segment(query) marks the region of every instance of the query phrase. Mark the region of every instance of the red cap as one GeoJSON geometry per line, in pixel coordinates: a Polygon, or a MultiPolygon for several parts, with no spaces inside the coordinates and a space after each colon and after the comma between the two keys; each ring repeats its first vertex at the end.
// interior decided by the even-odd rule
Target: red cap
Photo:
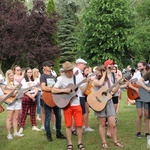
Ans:
{"type": "Polygon", "coordinates": [[[106,66],[114,64],[115,63],[111,60],[106,60],[104,63],[105,68],[106,66]]]}

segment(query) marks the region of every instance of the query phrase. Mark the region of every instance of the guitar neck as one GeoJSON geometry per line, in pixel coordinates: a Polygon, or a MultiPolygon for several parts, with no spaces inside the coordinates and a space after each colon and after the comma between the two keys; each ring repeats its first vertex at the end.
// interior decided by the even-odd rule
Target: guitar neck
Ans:
{"type": "Polygon", "coordinates": [[[88,79],[85,79],[83,80],[76,85],[74,87],[72,90],[76,90],[79,86],[87,80],[88,79]]]}
{"type": "Polygon", "coordinates": [[[119,83],[120,82],[122,78],[120,79],[114,84],[112,84],[114,85],[110,87],[107,91],[107,93],[111,92],[114,87],[116,87],[117,83],[118,85],[119,83]]]}

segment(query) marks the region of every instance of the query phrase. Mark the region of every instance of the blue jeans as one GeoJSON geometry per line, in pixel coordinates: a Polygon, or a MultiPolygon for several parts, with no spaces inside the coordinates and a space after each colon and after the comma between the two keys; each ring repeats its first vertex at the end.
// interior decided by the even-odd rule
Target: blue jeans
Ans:
{"type": "Polygon", "coordinates": [[[41,91],[39,91],[36,96],[37,104],[37,114],[41,114],[41,101],[40,103],[41,97],[41,91]]]}
{"type": "Polygon", "coordinates": [[[46,104],[44,103],[45,116],[45,120],[44,124],[46,133],[47,136],[51,136],[50,123],[51,117],[51,113],[52,109],[53,109],[56,119],[56,134],[60,134],[61,132],[61,109],[60,108],[56,106],[54,107],[50,107],[46,104]]]}

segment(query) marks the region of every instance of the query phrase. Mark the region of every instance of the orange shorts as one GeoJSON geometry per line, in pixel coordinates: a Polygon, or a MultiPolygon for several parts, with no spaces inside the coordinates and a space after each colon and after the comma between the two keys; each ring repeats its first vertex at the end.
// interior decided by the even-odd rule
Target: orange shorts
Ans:
{"type": "Polygon", "coordinates": [[[83,120],[82,109],[80,105],[76,105],[78,106],[70,106],[65,109],[63,109],[65,123],[66,127],[71,127],[72,125],[72,118],[74,118],[75,126],[79,127],[83,126],[83,120]]]}

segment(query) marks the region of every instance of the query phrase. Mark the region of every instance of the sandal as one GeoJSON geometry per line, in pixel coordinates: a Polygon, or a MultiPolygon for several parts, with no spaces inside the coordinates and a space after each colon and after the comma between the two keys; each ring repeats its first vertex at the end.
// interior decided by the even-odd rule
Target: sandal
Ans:
{"type": "Polygon", "coordinates": [[[78,143],[78,146],[79,150],[85,150],[85,148],[81,142],[79,145],[78,143]]]}
{"type": "Polygon", "coordinates": [[[116,146],[123,148],[123,145],[119,142],[118,141],[114,143],[116,146]]]}
{"type": "Polygon", "coordinates": [[[102,145],[102,148],[107,149],[108,147],[105,141],[102,145]]]}
{"type": "Polygon", "coordinates": [[[74,145],[70,144],[67,146],[67,150],[73,150],[73,146],[74,145]]]}

